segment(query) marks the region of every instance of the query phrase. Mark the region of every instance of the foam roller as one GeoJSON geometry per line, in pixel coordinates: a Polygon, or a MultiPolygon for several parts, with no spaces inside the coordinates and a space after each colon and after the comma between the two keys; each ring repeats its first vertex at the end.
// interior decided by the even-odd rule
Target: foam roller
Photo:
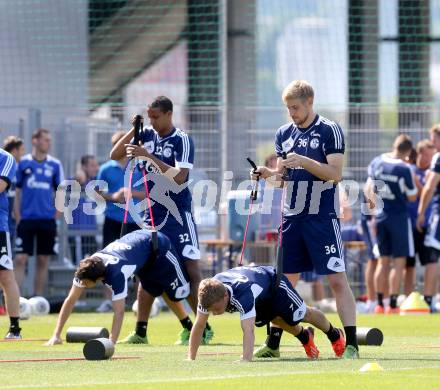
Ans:
{"type": "Polygon", "coordinates": [[[100,327],[69,327],[66,333],[66,341],[69,343],[85,343],[90,340],[100,338],[109,338],[109,332],[106,328],[100,327]]]}
{"type": "Polygon", "coordinates": [[[84,357],[88,360],[104,360],[108,359],[113,355],[114,351],[114,345],[110,339],[106,338],[99,338],[90,340],[84,345],[83,350],[84,357]]]}
{"type": "Polygon", "coordinates": [[[357,340],[359,345],[375,346],[379,346],[382,345],[384,337],[382,332],[380,329],[376,328],[362,327],[358,327],[357,330],[357,340]]]}

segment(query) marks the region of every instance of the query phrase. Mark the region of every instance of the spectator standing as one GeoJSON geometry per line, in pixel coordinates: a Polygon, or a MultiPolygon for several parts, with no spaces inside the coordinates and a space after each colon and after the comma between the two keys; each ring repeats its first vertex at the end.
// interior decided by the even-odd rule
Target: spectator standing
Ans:
{"type": "MultiPolygon", "coordinates": [[[[9,225],[10,240],[13,244],[15,242],[16,228],[16,222],[14,212],[15,191],[16,185],[16,177],[14,173],[9,189],[7,193],[9,205],[9,215],[8,219],[9,225]]],[[[25,153],[25,149],[24,144],[22,139],[16,136],[8,136],[3,143],[3,149],[11,154],[14,158],[16,163],[18,164],[25,153]]],[[[12,255],[14,255],[15,248],[12,244],[12,255]]]]}
{"type": "Polygon", "coordinates": [[[6,307],[10,320],[9,330],[5,337],[7,339],[21,339],[21,329],[19,326],[19,289],[14,276],[10,238],[8,230],[9,228],[8,220],[9,206],[6,193],[15,175],[17,166],[14,157],[4,150],[0,150],[0,249],[1,253],[0,262],[0,286],[5,296],[6,307]]]}
{"type": "MultiPolygon", "coordinates": [[[[85,188],[90,181],[95,180],[99,169],[99,166],[96,157],[92,155],[85,155],[82,156],[74,178],[80,184],[81,188],[79,196],[78,206],[73,210],[72,215],[73,220],[71,225],[68,226],[70,231],[84,231],[86,230],[90,232],[97,231],[96,215],[89,215],[84,212],[84,206],[88,203],[93,203],[94,201],[86,195],[85,188]]],[[[96,233],[92,235],[80,236],[69,236],[69,242],[71,249],[73,263],[79,263],[80,259],[89,256],[98,250],[96,233]]]]}
{"type": "Polygon", "coordinates": [[[44,295],[50,256],[55,254],[55,247],[57,232],[56,224],[57,212],[55,206],[55,194],[58,187],[64,179],[63,167],[60,161],[48,154],[51,148],[52,139],[50,133],[47,129],[39,128],[32,134],[32,153],[24,156],[19,163],[17,171],[16,198],[14,207],[15,211],[17,226],[15,273],[18,285],[22,286],[28,256],[34,254],[34,239],[36,239],[36,251],[37,257],[34,290],[34,295],[44,295]]]}
{"type": "Polygon", "coordinates": [[[433,297],[437,288],[436,285],[438,274],[438,260],[440,256],[440,227],[438,222],[440,217],[440,124],[436,124],[430,130],[430,138],[437,152],[433,157],[431,163],[429,170],[426,175],[426,182],[420,194],[420,201],[417,213],[417,217],[416,226],[419,232],[423,233],[424,226],[427,227],[424,243],[429,249],[429,257],[431,261],[431,270],[429,274],[424,274],[429,276],[425,278],[425,300],[431,307],[433,297]],[[427,219],[426,212],[431,202],[432,199],[432,207],[429,219],[427,219]],[[429,285],[433,288],[429,291],[426,286],[429,285]],[[428,224],[425,220],[429,220],[428,224]]]}
{"type": "MultiPolygon", "coordinates": [[[[97,179],[106,182],[109,189],[105,192],[99,192],[106,202],[105,215],[103,227],[103,242],[102,247],[104,248],[115,240],[119,239],[124,218],[124,206],[126,199],[127,188],[124,187],[125,183],[124,179],[128,162],[128,158],[124,155],[116,160],[109,160],[102,165],[99,170],[97,179]]],[[[111,298],[111,293],[105,288],[105,299],[97,309],[98,312],[106,312],[111,311],[112,307],[111,298]]],[[[145,194],[141,183],[132,188],[131,193],[133,197],[134,204],[138,203],[140,198],[145,198],[145,194]]],[[[132,232],[140,228],[136,223],[129,212],[126,227],[126,233],[132,232]]],[[[111,138],[112,147],[126,134],[121,131],[117,131],[111,138]]],[[[132,181],[134,185],[138,183],[142,176],[137,168],[134,172],[132,181]]]]}
{"type": "Polygon", "coordinates": [[[383,202],[383,209],[377,209],[376,219],[377,233],[377,241],[379,252],[379,260],[375,274],[375,287],[377,294],[377,304],[375,308],[375,313],[384,313],[385,309],[383,300],[388,288],[390,296],[390,304],[386,309],[386,313],[398,313],[397,300],[403,273],[406,265],[406,257],[414,255],[414,244],[407,206],[407,201],[416,201],[417,190],[411,170],[405,161],[412,149],[412,143],[409,137],[405,135],[399,135],[394,142],[392,152],[380,155],[371,162],[368,168],[367,197],[371,200],[370,193],[380,186],[379,195],[383,202]],[[391,260],[392,258],[395,271],[389,281],[389,287],[387,288],[391,260]]]}

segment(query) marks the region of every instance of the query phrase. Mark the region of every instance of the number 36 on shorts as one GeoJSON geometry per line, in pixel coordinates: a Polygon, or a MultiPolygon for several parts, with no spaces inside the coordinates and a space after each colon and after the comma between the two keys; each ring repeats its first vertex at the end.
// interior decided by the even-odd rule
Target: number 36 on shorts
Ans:
{"type": "Polygon", "coordinates": [[[333,245],[326,245],[324,246],[325,250],[325,254],[327,255],[334,254],[338,251],[337,250],[335,246],[335,244],[331,244],[333,245]]]}

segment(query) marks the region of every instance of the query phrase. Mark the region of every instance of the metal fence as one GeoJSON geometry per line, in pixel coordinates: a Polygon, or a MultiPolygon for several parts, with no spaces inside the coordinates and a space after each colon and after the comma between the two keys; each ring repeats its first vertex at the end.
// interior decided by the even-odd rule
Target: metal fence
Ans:
{"type": "MultiPolygon", "coordinates": [[[[185,108],[180,106],[179,122],[174,123],[188,132],[194,138],[196,162],[194,170],[190,173],[194,184],[201,180],[211,180],[222,190],[225,185],[224,179],[226,171],[231,171],[230,188],[235,189],[242,180],[248,179],[249,167],[245,159],[248,155],[261,164],[267,156],[274,152],[274,135],[277,127],[288,121],[285,108],[281,107],[271,108],[236,107],[232,110],[222,107],[185,108]]],[[[428,136],[428,128],[440,118],[438,107],[404,107],[399,109],[391,107],[352,107],[348,110],[317,109],[319,113],[339,123],[345,131],[346,147],[344,177],[362,182],[366,177],[366,168],[370,160],[377,155],[390,149],[394,137],[399,133],[409,134],[415,142],[428,136]]],[[[53,147],[52,154],[61,160],[64,166],[66,177],[72,177],[77,163],[82,155],[87,154],[95,155],[101,164],[108,159],[111,135],[117,130],[130,128],[130,118],[124,116],[124,112],[134,111],[126,108],[108,110],[109,116],[102,118],[95,114],[82,111],[81,115],[66,116],[64,120],[52,120],[50,115],[45,115],[37,110],[17,108],[11,116],[16,118],[15,122],[0,122],[0,133],[2,138],[10,134],[17,134],[26,140],[27,151],[30,152],[30,138],[32,130],[39,126],[44,126],[53,132],[53,147]]],[[[227,237],[227,221],[224,215],[219,214],[218,210],[224,208],[224,198],[219,189],[215,211],[208,214],[198,214],[199,210],[195,208],[201,240],[214,237],[227,237]]],[[[79,237],[78,231],[69,229],[61,223],[59,239],[60,251],[57,263],[62,264],[65,257],[69,259],[83,255],[84,244],[79,237]]],[[[83,236],[97,237],[97,244],[100,248],[100,218],[98,218],[98,231],[81,232],[83,236]]]]}

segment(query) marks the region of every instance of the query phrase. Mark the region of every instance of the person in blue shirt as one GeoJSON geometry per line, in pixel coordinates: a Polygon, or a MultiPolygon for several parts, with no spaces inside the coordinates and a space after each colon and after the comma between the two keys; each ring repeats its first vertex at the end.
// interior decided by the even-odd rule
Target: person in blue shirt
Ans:
{"type": "MultiPolygon", "coordinates": [[[[116,144],[111,152],[111,159],[117,159],[123,156],[141,158],[146,167],[148,184],[152,205],[151,211],[153,216],[155,227],[167,235],[183,260],[191,281],[191,292],[188,301],[195,314],[197,307],[197,292],[201,277],[199,265],[200,255],[197,230],[192,213],[192,197],[188,187],[189,172],[193,168],[194,160],[194,145],[191,137],[184,131],[174,126],[172,118],[173,114],[173,102],[165,96],[159,96],[148,106],[148,116],[151,124],[143,127],[140,135],[140,145],[133,144],[134,139],[134,127],[116,144]]],[[[170,304],[172,308],[180,320],[183,327],[177,344],[188,344],[192,322],[186,313],[181,309],[181,305],[170,304]]],[[[142,322],[147,318],[143,307],[147,296],[139,288],[138,299],[138,320],[142,322]]],[[[136,333],[132,333],[125,339],[129,343],[139,343],[143,341],[136,333]]],[[[203,342],[208,343],[213,336],[213,332],[208,323],[203,342]]],[[[151,226],[152,222],[149,209],[145,213],[146,223],[151,226]]]]}
{"type": "Polygon", "coordinates": [[[241,359],[245,361],[251,361],[253,356],[254,340],[254,326],[261,327],[272,321],[299,339],[309,359],[316,359],[319,355],[319,351],[313,341],[313,332],[300,326],[299,322],[307,322],[322,330],[327,336],[337,357],[341,357],[345,348],[345,343],[341,330],[334,328],[321,311],[308,307],[284,275],[281,278],[278,286],[276,271],[273,266],[244,266],[231,269],[204,280],[200,283],[198,295],[198,308],[196,320],[191,332],[188,359],[195,360],[198,349],[209,314],[220,315],[226,312],[236,312],[240,313],[241,326],[243,333],[243,353],[241,359]]]}
{"type": "MultiPolygon", "coordinates": [[[[105,191],[97,191],[106,200],[105,216],[103,226],[103,238],[102,247],[104,247],[120,237],[122,225],[124,221],[126,197],[128,190],[129,182],[125,180],[127,169],[129,169],[128,158],[123,155],[119,160],[110,160],[104,163],[99,169],[97,177],[97,181],[104,181],[109,188],[105,191]]],[[[125,233],[131,232],[141,228],[141,223],[138,224],[135,218],[141,221],[143,214],[142,209],[138,212],[135,208],[139,203],[141,198],[145,196],[145,191],[141,179],[143,175],[136,169],[133,175],[131,193],[133,202],[130,202],[130,209],[125,227],[125,233]]],[[[106,292],[106,298],[97,309],[98,312],[106,312],[111,310],[110,292],[106,292]]],[[[124,136],[124,132],[118,131],[112,135],[111,141],[112,147],[124,136]]]]}
{"type": "Polygon", "coordinates": [[[432,306],[432,299],[438,288],[437,284],[438,278],[438,262],[440,255],[440,228],[439,224],[440,214],[440,124],[436,124],[430,130],[430,138],[436,150],[436,154],[433,156],[429,170],[426,175],[426,182],[421,192],[417,214],[416,227],[421,234],[426,227],[426,233],[424,243],[428,249],[428,253],[430,260],[430,269],[429,278],[425,278],[425,287],[427,282],[430,286],[429,290],[425,288],[425,301],[427,301],[428,305],[432,306]],[[432,203],[431,214],[427,217],[427,211],[432,203]]]}
{"type": "Polygon", "coordinates": [[[50,256],[56,253],[56,238],[57,234],[56,221],[58,214],[55,207],[55,192],[64,179],[63,167],[60,161],[48,154],[50,150],[52,140],[49,130],[41,128],[35,131],[32,136],[32,153],[24,156],[18,165],[17,174],[15,211],[17,226],[15,269],[17,281],[20,287],[24,279],[24,274],[28,256],[34,254],[34,238],[36,242],[36,249],[37,259],[34,290],[34,294],[40,296],[44,294],[50,256]]]}
{"type": "Polygon", "coordinates": [[[95,231],[94,235],[76,236],[69,236],[69,242],[71,249],[73,263],[78,263],[80,259],[96,251],[98,247],[96,239],[97,225],[96,216],[87,214],[84,209],[87,204],[93,204],[93,199],[88,196],[85,191],[86,186],[93,180],[96,180],[99,167],[96,157],[92,155],[85,155],[81,157],[80,162],[74,177],[81,186],[81,190],[79,194],[78,206],[72,211],[72,224],[68,225],[69,230],[74,231],[79,230],[83,231],[88,230],[91,234],[95,231]]]}
{"type": "Polygon", "coordinates": [[[377,304],[375,308],[375,313],[385,313],[383,297],[389,291],[390,297],[390,304],[386,309],[386,313],[398,313],[397,300],[403,273],[406,265],[406,258],[414,255],[414,245],[411,224],[407,208],[408,201],[415,201],[417,196],[417,190],[411,170],[405,160],[412,150],[412,141],[407,135],[398,135],[393,144],[393,149],[391,153],[382,154],[372,160],[368,168],[368,176],[366,193],[376,192],[383,203],[383,207],[376,206],[376,219],[377,241],[379,253],[379,258],[375,273],[375,287],[377,295],[377,304]],[[393,259],[394,269],[393,275],[390,279],[388,291],[387,292],[387,283],[390,267],[391,258],[393,259]]]}
{"type": "MultiPolygon", "coordinates": [[[[108,185],[108,191],[99,193],[106,201],[105,217],[103,228],[103,247],[115,240],[119,238],[124,218],[127,187],[125,180],[126,169],[128,168],[128,158],[123,155],[120,159],[107,161],[101,166],[98,173],[97,180],[104,180],[108,185]]],[[[133,197],[133,201],[134,205],[138,204],[140,197],[145,196],[142,181],[138,182],[143,176],[136,169],[132,179],[133,184],[131,193],[133,197]]],[[[130,232],[140,228],[133,217],[134,214],[132,210],[128,215],[126,226],[126,232],[130,232]]],[[[124,132],[118,131],[111,138],[112,147],[124,136],[124,132]]],[[[141,220],[141,215],[138,214],[141,220]]]]}
{"type": "MultiPolygon", "coordinates": [[[[410,165],[418,191],[417,200],[413,202],[408,202],[408,210],[411,222],[414,241],[415,257],[407,257],[407,263],[405,275],[405,281],[404,294],[408,295],[414,290],[416,274],[415,268],[416,264],[416,256],[419,260],[421,265],[425,267],[424,288],[424,293],[425,299],[432,301],[432,296],[436,291],[436,279],[431,277],[432,271],[436,265],[436,261],[430,255],[429,251],[424,243],[427,227],[426,223],[421,233],[416,227],[417,211],[419,204],[419,196],[426,182],[426,176],[430,166],[432,158],[436,151],[435,147],[429,139],[423,139],[417,143],[415,151],[415,159],[410,165]]],[[[425,212],[426,220],[429,220],[429,216],[431,211],[430,205],[425,212]]]]}
{"type": "Polygon", "coordinates": [[[17,167],[14,157],[6,151],[0,149],[0,287],[2,288],[5,298],[6,307],[10,320],[10,325],[9,330],[5,337],[7,339],[21,339],[21,329],[19,326],[19,304],[20,295],[18,286],[14,275],[9,227],[9,205],[7,192],[15,176],[17,167]]]}
{"type": "MultiPolygon", "coordinates": [[[[157,231],[157,247],[153,247],[154,243],[153,232],[146,229],[134,231],[111,243],[103,249],[82,260],[77,268],[71,289],[62,306],[53,335],[46,344],[50,345],[61,344],[61,332],[77,301],[80,297],[84,289],[93,287],[98,283],[104,283],[111,291],[112,296],[113,318],[110,339],[113,343],[117,342],[123,321],[125,308],[125,301],[128,291],[128,281],[134,274],[139,278],[141,286],[145,293],[153,297],[148,301],[153,301],[155,297],[165,293],[172,301],[179,301],[187,297],[190,292],[190,287],[187,273],[175,249],[166,235],[157,231]]],[[[145,338],[147,326],[142,328],[145,338]]],[[[153,305],[149,304],[147,308],[148,313],[153,305]]]]}
{"type": "MultiPolygon", "coordinates": [[[[16,136],[11,135],[4,139],[3,145],[3,149],[11,154],[14,158],[17,164],[19,163],[25,152],[24,144],[22,139],[16,136]]],[[[8,190],[9,212],[9,228],[10,238],[11,242],[15,243],[16,227],[16,222],[14,212],[15,193],[16,181],[15,175],[8,190]]],[[[16,246],[12,245],[12,251],[14,255],[15,247],[16,246]]]]}
{"type": "MultiPolygon", "coordinates": [[[[317,274],[326,276],[337,302],[338,312],[346,334],[347,345],[344,358],[359,358],[356,334],[356,307],[354,297],[348,282],[345,270],[345,266],[339,221],[337,217],[338,197],[336,185],[342,178],[343,156],[345,149],[344,136],[340,126],[313,111],[314,93],[312,86],[305,81],[297,80],[289,84],[283,92],[282,97],[292,121],[282,126],[277,130],[275,138],[275,147],[278,158],[277,169],[270,169],[260,166],[252,175],[253,180],[259,175],[262,179],[269,179],[283,186],[286,194],[283,215],[283,270],[292,284],[296,283],[301,272],[314,270],[317,274]]],[[[257,357],[269,357],[278,349],[282,330],[273,325],[265,345],[255,352],[257,357]]]]}
{"type": "MultiPolygon", "coordinates": [[[[265,239],[265,233],[268,231],[276,236],[278,235],[278,228],[281,222],[281,211],[282,189],[267,185],[267,181],[261,181],[259,189],[261,193],[262,203],[262,207],[260,219],[260,239],[265,239]],[[272,201],[267,201],[267,197],[272,201]]],[[[300,277],[303,281],[311,284],[312,288],[312,297],[314,301],[321,301],[325,296],[324,285],[322,281],[322,276],[317,275],[314,271],[308,271],[301,273],[300,277]]],[[[264,166],[272,169],[276,169],[278,160],[277,154],[273,153],[265,159],[264,166]]],[[[291,285],[295,287],[296,283],[291,285]]]]}

